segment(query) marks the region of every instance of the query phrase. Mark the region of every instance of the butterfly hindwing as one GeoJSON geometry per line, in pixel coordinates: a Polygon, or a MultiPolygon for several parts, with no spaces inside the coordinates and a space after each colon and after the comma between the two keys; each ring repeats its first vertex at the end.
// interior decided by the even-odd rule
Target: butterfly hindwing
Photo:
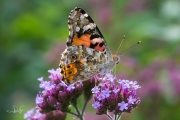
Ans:
{"type": "Polygon", "coordinates": [[[95,49],[102,52],[105,50],[106,43],[102,35],[97,26],[92,19],[83,9],[79,8],[76,7],[75,9],[70,12],[68,19],[69,32],[69,36],[67,40],[67,46],[75,45],[80,46],[82,45],[89,48],[95,49]]]}

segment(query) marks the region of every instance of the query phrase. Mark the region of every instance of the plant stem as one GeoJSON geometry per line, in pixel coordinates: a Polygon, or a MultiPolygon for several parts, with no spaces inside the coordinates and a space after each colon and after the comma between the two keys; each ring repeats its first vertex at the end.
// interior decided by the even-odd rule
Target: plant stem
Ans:
{"type": "Polygon", "coordinates": [[[67,113],[71,114],[77,117],[78,117],[78,114],[74,113],[75,112],[68,111],[67,113]]]}
{"type": "Polygon", "coordinates": [[[77,104],[73,104],[74,107],[78,115],[77,117],[81,120],[84,120],[83,116],[80,112],[77,106],[77,104]]]}
{"type": "Polygon", "coordinates": [[[115,119],[113,120],[117,120],[117,115],[115,113],[114,117],[115,119]]]}
{"type": "Polygon", "coordinates": [[[122,113],[122,112],[118,115],[117,120],[120,120],[122,113]]]}
{"type": "Polygon", "coordinates": [[[110,120],[114,120],[113,119],[109,114],[107,111],[106,115],[110,120]]]}
{"type": "Polygon", "coordinates": [[[81,114],[83,115],[87,104],[88,102],[89,101],[85,101],[81,114]]]}

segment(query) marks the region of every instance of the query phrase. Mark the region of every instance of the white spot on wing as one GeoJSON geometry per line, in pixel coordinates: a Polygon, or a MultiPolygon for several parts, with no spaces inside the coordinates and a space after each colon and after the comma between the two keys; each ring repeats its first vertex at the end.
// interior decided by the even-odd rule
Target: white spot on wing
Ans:
{"type": "Polygon", "coordinates": [[[79,32],[80,28],[78,27],[76,27],[76,32],[79,32]]]}
{"type": "Polygon", "coordinates": [[[90,29],[94,29],[95,27],[96,26],[92,23],[89,24],[90,28],[90,29]]]}
{"type": "Polygon", "coordinates": [[[92,49],[88,48],[86,48],[86,50],[89,55],[93,55],[93,53],[92,49]]]}
{"type": "Polygon", "coordinates": [[[74,19],[74,18],[77,13],[77,12],[76,10],[73,14],[72,12],[71,18],[74,19]]]}
{"type": "Polygon", "coordinates": [[[86,17],[88,17],[88,14],[86,13],[83,15],[86,17]]]}
{"type": "Polygon", "coordinates": [[[89,25],[87,25],[87,28],[90,29],[92,27],[89,25]]]}
{"type": "Polygon", "coordinates": [[[88,28],[87,26],[86,26],[83,27],[83,32],[89,29],[88,28]]]}
{"type": "Polygon", "coordinates": [[[84,15],[81,15],[80,18],[81,20],[84,19],[84,15]]]}

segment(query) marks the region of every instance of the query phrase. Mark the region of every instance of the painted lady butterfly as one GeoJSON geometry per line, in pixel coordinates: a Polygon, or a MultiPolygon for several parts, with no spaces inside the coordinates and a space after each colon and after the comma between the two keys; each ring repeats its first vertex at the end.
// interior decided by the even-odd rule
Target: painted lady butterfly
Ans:
{"type": "Polygon", "coordinates": [[[83,9],[79,8],[76,7],[75,9],[70,12],[68,19],[69,32],[69,36],[67,40],[67,46],[63,53],[62,52],[59,66],[63,77],[63,81],[67,84],[71,84],[78,81],[84,81],[89,79],[93,76],[99,74],[104,74],[111,71],[114,66],[120,61],[120,55],[112,55],[112,54],[105,41],[100,31],[97,26],[91,18],[83,9]]]}

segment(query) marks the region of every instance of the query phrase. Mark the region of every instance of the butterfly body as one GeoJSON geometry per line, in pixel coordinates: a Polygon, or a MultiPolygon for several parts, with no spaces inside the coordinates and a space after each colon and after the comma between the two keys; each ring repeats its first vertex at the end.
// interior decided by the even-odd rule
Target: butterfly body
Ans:
{"type": "Polygon", "coordinates": [[[71,11],[69,16],[68,19],[69,32],[69,36],[67,40],[67,46],[63,53],[62,52],[59,66],[63,77],[63,81],[68,84],[74,83],[74,82],[87,80],[91,78],[93,76],[99,74],[105,74],[106,72],[110,72],[114,66],[118,63],[120,59],[120,55],[112,55],[112,54],[98,28],[94,22],[91,18],[83,9],[79,8],[75,8],[75,9],[71,11]]]}

